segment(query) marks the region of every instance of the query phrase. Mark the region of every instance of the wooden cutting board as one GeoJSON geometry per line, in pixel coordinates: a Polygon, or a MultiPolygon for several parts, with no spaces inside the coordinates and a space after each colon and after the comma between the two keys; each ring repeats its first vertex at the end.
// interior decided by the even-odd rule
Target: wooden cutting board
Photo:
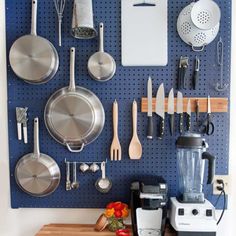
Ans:
{"type": "MultiPolygon", "coordinates": [[[[115,233],[105,230],[101,232],[94,231],[94,225],[76,224],[50,224],[43,226],[43,227],[35,236],[82,236],[115,236],[115,233]]],[[[167,227],[166,233],[165,236],[176,236],[176,234],[167,227]]]]}

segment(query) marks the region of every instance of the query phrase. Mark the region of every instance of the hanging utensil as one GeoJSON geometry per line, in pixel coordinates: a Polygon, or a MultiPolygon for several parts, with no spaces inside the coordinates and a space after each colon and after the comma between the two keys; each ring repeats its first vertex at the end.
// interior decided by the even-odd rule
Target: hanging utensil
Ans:
{"type": "Polygon", "coordinates": [[[66,191],[70,191],[71,190],[71,186],[70,173],[70,162],[66,162],[66,191]]]}
{"type": "Polygon", "coordinates": [[[79,182],[77,180],[77,163],[75,162],[73,162],[73,182],[71,184],[71,188],[75,190],[79,188],[79,182]]]}
{"type": "Polygon", "coordinates": [[[104,24],[100,22],[99,29],[99,51],[94,54],[89,58],[88,63],[88,71],[91,77],[95,80],[100,82],[104,82],[109,80],[114,76],[116,69],[116,64],[114,58],[109,54],[105,52],[104,51],[104,24]]]}
{"type": "Polygon", "coordinates": [[[10,50],[9,57],[10,64],[12,69],[17,76],[22,79],[26,82],[33,84],[38,84],[45,83],[52,79],[56,73],[58,69],[59,63],[59,58],[56,50],[52,43],[46,39],[37,35],[36,31],[37,19],[37,0],[32,0],[32,11],[31,30],[31,34],[27,35],[21,37],[14,42],[10,50]]]}
{"type": "Polygon", "coordinates": [[[187,116],[187,131],[191,131],[191,101],[192,100],[188,99],[187,108],[187,112],[186,110],[187,116]]]}
{"type": "Polygon", "coordinates": [[[224,44],[222,39],[221,36],[217,44],[217,53],[218,65],[220,68],[220,82],[216,84],[215,88],[218,92],[222,92],[228,89],[229,84],[224,84],[223,80],[224,66],[224,44]]]}
{"type": "Polygon", "coordinates": [[[152,108],[152,79],[149,75],[147,86],[147,90],[148,104],[148,111],[147,115],[148,117],[148,121],[147,138],[149,139],[153,139],[153,125],[152,108]]]}
{"type": "Polygon", "coordinates": [[[65,4],[66,0],[54,0],[54,3],[58,18],[58,42],[60,47],[61,45],[61,30],[62,22],[63,14],[65,6],[65,4]]]}
{"type": "Polygon", "coordinates": [[[192,86],[193,84],[193,88],[195,91],[198,87],[199,76],[200,64],[200,60],[197,55],[195,58],[195,67],[193,77],[192,86]]]}
{"type": "Polygon", "coordinates": [[[57,164],[54,159],[47,155],[40,152],[39,147],[39,122],[38,118],[34,118],[34,152],[24,155],[17,163],[15,169],[15,178],[17,183],[22,190],[28,194],[37,197],[43,197],[48,195],[54,192],[57,188],[60,182],[61,175],[60,170],[57,164]]]}
{"type": "Polygon", "coordinates": [[[58,142],[67,147],[70,152],[81,152],[85,146],[91,143],[99,136],[103,129],[105,121],[105,115],[103,106],[100,100],[93,92],[83,87],[75,86],[75,77],[74,73],[75,65],[75,48],[70,48],[70,83],[68,87],[65,87],[55,92],[49,99],[45,107],[44,114],[45,125],[51,136],[58,142]]]}
{"type": "Polygon", "coordinates": [[[186,57],[181,56],[180,59],[179,63],[178,80],[177,87],[179,90],[187,88],[186,87],[186,75],[189,64],[189,59],[190,58],[186,57]]]}
{"type": "Polygon", "coordinates": [[[183,132],[183,127],[184,129],[183,124],[183,95],[182,93],[178,91],[177,96],[177,114],[179,114],[179,131],[181,135],[183,132]]]}
{"type": "Polygon", "coordinates": [[[73,37],[80,39],[91,39],[97,36],[97,32],[95,28],[94,29],[93,12],[93,7],[92,0],[74,0],[73,12],[72,21],[72,30],[71,32],[73,37]]]}
{"type": "Polygon", "coordinates": [[[111,180],[107,177],[106,176],[105,165],[106,167],[106,162],[102,162],[101,165],[102,177],[97,180],[95,184],[96,189],[100,192],[103,193],[108,193],[110,190],[112,186],[112,184],[111,180]]]}
{"type": "Polygon", "coordinates": [[[194,25],[198,28],[204,30],[209,30],[216,26],[220,21],[221,17],[221,11],[219,7],[214,0],[200,0],[196,2],[195,3],[191,11],[191,19],[194,25]]]}
{"type": "Polygon", "coordinates": [[[162,139],[164,135],[165,117],[165,97],[164,84],[162,83],[159,87],[156,96],[156,106],[155,110],[156,114],[160,117],[159,125],[159,129],[158,138],[161,139],[162,139]]]}
{"type": "Polygon", "coordinates": [[[119,160],[120,161],[122,157],[122,151],[119,139],[118,132],[118,104],[116,100],[115,100],[113,104],[113,140],[110,149],[110,157],[111,161],[115,161],[119,160]]]}
{"type": "Polygon", "coordinates": [[[170,117],[170,132],[173,137],[174,133],[174,117],[175,119],[174,114],[174,92],[173,88],[172,88],[169,93],[168,100],[168,110],[167,114],[168,113],[170,117]]]}
{"type": "Polygon", "coordinates": [[[133,126],[133,136],[129,146],[129,155],[130,159],[135,159],[133,160],[141,159],[142,153],[142,146],[138,137],[137,132],[137,103],[134,99],[132,107],[133,126]]]}

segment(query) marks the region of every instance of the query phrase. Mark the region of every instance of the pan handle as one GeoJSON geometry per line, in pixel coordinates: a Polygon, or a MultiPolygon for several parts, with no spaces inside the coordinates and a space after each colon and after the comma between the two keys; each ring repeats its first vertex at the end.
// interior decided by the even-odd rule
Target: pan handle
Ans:
{"type": "Polygon", "coordinates": [[[35,119],[34,117],[34,155],[37,159],[38,158],[40,157],[39,144],[39,120],[37,116],[35,119]]]}
{"type": "Polygon", "coordinates": [[[78,149],[74,149],[71,147],[70,146],[67,142],[66,144],[67,148],[70,152],[74,153],[78,153],[82,151],[84,147],[84,143],[82,143],[81,147],[78,149]]]}
{"type": "Polygon", "coordinates": [[[37,33],[36,31],[37,25],[37,0],[32,0],[32,11],[31,15],[32,13],[31,18],[31,35],[35,35],[36,37],[37,33]]]}
{"type": "Polygon", "coordinates": [[[74,92],[76,90],[75,81],[75,49],[76,48],[72,47],[70,49],[70,78],[69,91],[74,92]]]}
{"type": "Polygon", "coordinates": [[[99,50],[100,52],[104,52],[104,24],[101,22],[99,25],[99,50]]]}

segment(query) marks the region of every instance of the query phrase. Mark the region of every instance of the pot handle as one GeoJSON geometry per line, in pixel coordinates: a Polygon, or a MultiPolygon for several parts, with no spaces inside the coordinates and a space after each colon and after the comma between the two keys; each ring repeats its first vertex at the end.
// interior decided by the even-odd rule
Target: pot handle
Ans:
{"type": "Polygon", "coordinates": [[[192,45],[192,50],[196,52],[202,52],[204,49],[206,45],[204,45],[200,47],[196,47],[192,45]]]}
{"type": "Polygon", "coordinates": [[[74,92],[76,90],[75,81],[75,49],[76,48],[72,47],[70,49],[70,78],[69,91],[74,92]]]}
{"type": "Polygon", "coordinates": [[[39,158],[40,157],[39,142],[39,120],[37,116],[35,119],[34,117],[34,154],[35,158],[39,158]]]}
{"type": "Polygon", "coordinates": [[[99,25],[99,50],[100,52],[104,52],[104,24],[101,22],[99,25]]]}
{"type": "Polygon", "coordinates": [[[82,151],[84,147],[84,143],[82,143],[81,147],[78,149],[73,149],[67,142],[66,144],[67,148],[70,152],[74,153],[78,153],[82,151]]]}
{"type": "Polygon", "coordinates": [[[37,33],[36,31],[37,25],[37,0],[32,0],[32,11],[31,15],[32,13],[31,18],[31,35],[35,35],[36,37],[37,33]]]}
{"type": "Polygon", "coordinates": [[[207,184],[212,184],[214,179],[215,173],[215,157],[209,153],[208,152],[204,152],[202,155],[202,159],[204,160],[208,160],[209,164],[208,162],[208,179],[207,184]]]}

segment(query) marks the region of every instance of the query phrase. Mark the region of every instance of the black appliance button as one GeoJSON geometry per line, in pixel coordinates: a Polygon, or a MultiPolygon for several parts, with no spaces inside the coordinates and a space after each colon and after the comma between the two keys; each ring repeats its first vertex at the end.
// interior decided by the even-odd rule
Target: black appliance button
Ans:
{"type": "Polygon", "coordinates": [[[197,209],[193,209],[192,212],[192,214],[195,216],[199,214],[197,213],[199,213],[197,209]]]}
{"type": "Polygon", "coordinates": [[[211,217],[212,215],[212,210],[211,209],[207,209],[206,211],[206,215],[207,217],[211,217]]]}
{"type": "Polygon", "coordinates": [[[178,214],[179,216],[183,216],[184,214],[184,209],[183,208],[179,208],[178,210],[178,214]]]}

